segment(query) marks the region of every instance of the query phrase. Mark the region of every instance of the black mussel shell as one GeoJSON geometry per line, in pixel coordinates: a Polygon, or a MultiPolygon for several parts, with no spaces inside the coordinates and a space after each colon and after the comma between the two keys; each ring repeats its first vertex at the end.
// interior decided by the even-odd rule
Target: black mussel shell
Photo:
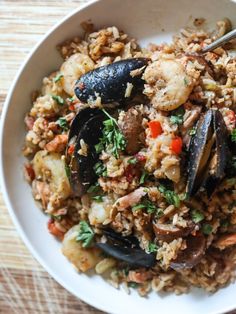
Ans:
{"type": "Polygon", "coordinates": [[[94,108],[87,107],[78,112],[78,113],[73,120],[70,127],[68,138],[68,143],[70,143],[70,140],[75,136],[77,137],[81,129],[88,120],[96,115],[101,114],[102,112],[101,110],[94,108]]]}
{"type": "Polygon", "coordinates": [[[96,153],[95,146],[99,141],[99,139],[102,135],[103,126],[103,122],[105,119],[105,115],[100,109],[85,108],[79,112],[73,121],[71,127],[69,134],[69,138],[67,148],[68,153],[68,148],[72,143],[75,147],[74,152],[71,157],[67,152],[66,155],[66,161],[69,167],[70,171],[70,175],[69,177],[71,186],[73,191],[76,196],[82,196],[86,192],[90,185],[96,181],[97,177],[94,170],[94,166],[98,160],[99,155],[96,153]],[[87,152],[86,156],[79,154],[81,147],[81,140],[83,140],[87,147],[87,152]]]}
{"type": "Polygon", "coordinates": [[[194,195],[200,187],[202,182],[202,175],[206,169],[207,163],[211,150],[211,140],[213,132],[211,127],[213,114],[211,109],[205,115],[201,117],[196,126],[196,133],[191,140],[189,150],[188,163],[187,167],[188,171],[187,187],[186,191],[190,197],[191,196],[194,195]]]}
{"type": "Polygon", "coordinates": [[[111,229],[104,229],[102,234],[106,235],[107,239],[107,243],[96,243],[96,246],[100,248],[103,251],[110,256],[114,257],[128,264],[133,267],[153,267],[156,263],[156,254],[152,253],[148,254],[144,250],[140,248],[139,243],[137,238],[133,236],[127,236],[123,238],[121,234],[117,233],[111,229]]]}
{"type": "Polygon", "coordinates": [[[224,178],[226,173],[227,163],[230,158],[230,154],[228,142],[228,133],[227,128],[222,115],[219,110],[213,110],[213,125],[215,140],[215,153],[209,163],[208,171],[206,177],[205,181],[203,185],[207,193],[208,197],[210,197],[219,183],[224,178]]]}
{"type": "Polygon", "coordinates": [[[91,101],[95,101],[100,96],[102,104],[117,103],[121,103],[130,98],[134,96],[138,88],[143,86],[144,82],[141,77],[143,72],[136,76],[131,76],[130,72],[137,69],[147,66],[149,60],[145,58],[135,58],[131,59],[128,59],[115,62],[111,64],[100,67],[85,74],[80,77],[76,83],[75,88],[75,93],[77,97],[81,102],[88,103],[91,101]],[[127,87],[127,83],[132,83],[133,87],[130,96],[126,98],[125,94],[127,87]]]}

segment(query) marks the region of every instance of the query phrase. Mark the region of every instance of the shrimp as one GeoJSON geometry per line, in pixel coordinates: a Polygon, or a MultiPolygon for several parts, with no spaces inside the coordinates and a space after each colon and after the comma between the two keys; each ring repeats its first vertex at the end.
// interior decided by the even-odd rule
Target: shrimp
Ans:
{"type": "Polygon", "coordinates": [[[194,83],[193,79],[187,73],[184,66],[180,61],[174,60],[162,59],[154,62],[147,67],[144,74],[144,78],[146,82],[144,93],[151,99],[154,108],[166,111],[174,110],[186,102],[189,96],[192,91],[194,83]]]}
{"type": "Polygon", "coordinates": [[[46,150],[49,152],[62,152],[65,148],[68,140],[68,136],[65,134],[58,134],[60,135],[56,135],[54,139],[45,145],[46,150]]]}
{"type": "Polygon", "coordinates": [[[84,74],[89,71],[94,69],[94,63],[90,57],[84,54],[78,53],[71,55],[61,66],[60,73],[63,75],[62,86],[65,92],[71,96],[75,95],[74,94],[74,86],[77,80],[78,79],[84,74]]]}
{"type": "Polygon", "coordinates": [[[118,199],[117,200],[115,204],[114,204],[117,208],[121,210],[125,210],[127,208],[135,205],[140,202],[141,198],[147,194],[147,192],[145,188],[141,187],[134,191],[118,199]]]}

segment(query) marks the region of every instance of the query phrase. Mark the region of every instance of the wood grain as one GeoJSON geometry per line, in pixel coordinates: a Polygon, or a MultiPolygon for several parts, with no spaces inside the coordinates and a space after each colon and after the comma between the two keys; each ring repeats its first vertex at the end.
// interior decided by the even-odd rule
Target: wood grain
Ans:
{"type": "MultiPolygon", "coordinates": [[[[18,314],[50,313],[63,314],[97,314],[102,312],[96,310],[74,297],[52,279],[42,268],[32,256],[19,237],[12,223],[2,199],[2,195],[0,193],[0,313],[9,314],[15,313],[18,314]]],[[[36,1],[0,0],[0,114],[8,90],[19,67],[29,52],[50,27],[72,10],[89,1],[86,0],[42,1],[36,1]]]]}

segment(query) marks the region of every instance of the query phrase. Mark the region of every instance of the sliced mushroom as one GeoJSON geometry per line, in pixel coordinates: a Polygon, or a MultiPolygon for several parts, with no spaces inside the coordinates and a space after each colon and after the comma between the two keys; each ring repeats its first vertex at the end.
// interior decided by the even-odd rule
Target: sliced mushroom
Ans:
{"type": "Polygon", "coordinates": [[[193,267],[198,264],[205,253],[206,247],[206,241],[205,237],[201,234],[199,234],[195,236],[189,236],[186,240],[186,246],[187,246],[185,250],[180,251],[176,259],[171,262],[171,268],[176,270],[181,269],[188,269],[193,267]]]}
{"type": "Polygon", "coordinates": [[[154,224],[153,222],[153,228],[157,239],[160,240],[167,242],[170,242],[177,238],[184,237],[188,236],[194,229],[194,224],[188,224],[190,225],[184,228],[180,228],[169,224],[163,224],[155,222],[154,224]]]}
{"type": "Polygon", "coordinates": [[[130,108],[127,112],[124,113],[124,116],[122,120],[119,124],[120,129],[124,136],[125,136],[127,144],[126,145],[126,152],[131,155],[132,155],[138,152],[141,148],[140,135],[143,131],[142,126],[142,115],[135,110],[134,108],[130,108]]]}
{"type": "Polygon", "coordinates": [[[100,67],[85,74],[80,77],[75,86],[75,93],[78,99],[83,102],[87,103],[91,101],[95,101],[100,96],[102,104],[107,104],[116,102],[119,103],[131,98],[137,91],[140,86],[143,86],[144,82],[141,77],[144,70],[148,63],[148,59],[144,58],[133,58],[119,61],[111,64],[100,67]],[[137,75],[132,75],[132,71],[134,71],[137,70],[137,75]]]}

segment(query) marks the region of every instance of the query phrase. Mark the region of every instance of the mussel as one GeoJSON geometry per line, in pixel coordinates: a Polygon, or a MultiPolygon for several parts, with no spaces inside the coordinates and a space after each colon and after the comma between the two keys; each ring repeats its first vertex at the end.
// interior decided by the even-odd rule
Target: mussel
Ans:
{"type": "Polygon", "coordinates": [[[204,236],[200,233],[195,236],[189,236],[186,241],[186,249],[181,251],[180,252],[175,260],[172,261],[170,265],[172,269],[178,270],[179,269],[188,269],[193,267],[198,264],[205,253],[206,247],[206,240],[204,236]]]}
{"type": "Polygon", "coordinates": [[[223,117],[219,110],[210,109],[201,117],[196,126],[196,132],[191,141],[189,149],[188,162],[188,174],[186,191],[190,197],[198,192],[200,188],[204,188],[209,196],[213,193],[218,183],[222,180],[225,175],[226,166],[229,155],[228,137],[227,130],[223,117]]]}
{"type": "Polygon", "coordinates": [[[153,253],[148,254],[144,250],[140,248],[137,238],[131,236],[123,237],[119,234],[110,229],[103,231],[107,238],[107,242],[103,243],[101,242],[96,244],[97,248],[98,247],[107,254],[118,259],[119,260],[124,262],[133,267],[153,267],[156,262],[155,254],[153,253]]]}
{"type": "Polygon", "coordinates": [[[95,149],[95,145],[99,142],[99,139],[102,135],[103,126],[103,122],[105,119],[105,115],[100,109],[85,108],[78,113],[74,119],[70,128],[69,137],[66,154],[66,161],[70,171],[69,177],[71,186],[76,196],[80,196],[84,194],[91,184],[92,184],[96,181],[97,177],[94,170],[94,166],[98,160],[98,155],[95,149]],[[86,154],[84,155],[80,153],[82,141],[86,146],[86,154]],[[72,144],[74,148],[73,154],[72,152],[71,156],[68,152],[72,144]]]}
{"type": "Polygon", "coordinates": [[[108,65],[102,66],[85,74],[80,77],[76,83],[75,88],[75,93],[77,97],[81,102],[88,103],[91,101],[95,101],[100,96],[102,104],[117,103],[121,103],[130,98],[137,92],[138,88],[143,86],[144,82],[141,77],[144,70],[148,63],[148,59],[144,58],[133,58],[131,59],[121,60],[108,65]],[[127,93],[128,83],[132,84],[129,91],[127,93]],[[137,73],[132,74],[133,70],[137,70],[137,73]]]}

